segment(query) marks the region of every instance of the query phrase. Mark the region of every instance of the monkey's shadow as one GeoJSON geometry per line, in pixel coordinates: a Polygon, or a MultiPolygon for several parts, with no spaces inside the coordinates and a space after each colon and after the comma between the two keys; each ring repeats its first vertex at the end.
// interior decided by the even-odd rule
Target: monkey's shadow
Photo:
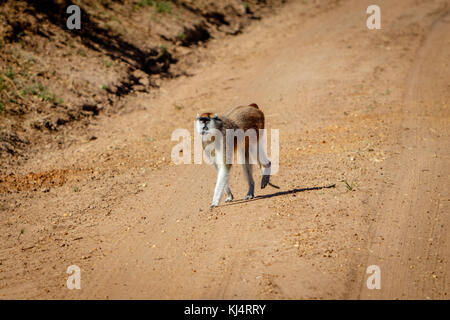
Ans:
{"type": "Polygon", "coordinates": [[[333,185],[321,186],[317,187],[295,188],[290,190],[275,192],[275,193],[257,196],[252,199],[244,200],[246,199],[236,200],[235,201],[219,206],[220,207],[224,207],[239,204],[270,198],[280,196],[302,192],[309,191],[325,189],[335,188],[337,184],[331,184],[333,185]]]}

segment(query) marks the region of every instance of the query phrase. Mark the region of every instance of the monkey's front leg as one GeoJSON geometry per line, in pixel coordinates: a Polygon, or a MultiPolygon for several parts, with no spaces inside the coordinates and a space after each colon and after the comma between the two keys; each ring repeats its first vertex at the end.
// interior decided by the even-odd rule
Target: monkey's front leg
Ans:
{"type": "Polygon", "coordinates": [[[229,185],[228,183],[225,187],[225,193],[227,197],[226,198],[225,202],[230,202],[234,199],[233,195],[229,186],[229,185]]]}
{"type": "Polygon", "coordinates": [[[228,185],[229,169],[226,165],[218,165],[217,167],[218,173],[217,180],[214,193],[213,200],[211,206],[211,208],[217,207],[219,204],[221,198],[224,191],[224,188],[228,185]]]}

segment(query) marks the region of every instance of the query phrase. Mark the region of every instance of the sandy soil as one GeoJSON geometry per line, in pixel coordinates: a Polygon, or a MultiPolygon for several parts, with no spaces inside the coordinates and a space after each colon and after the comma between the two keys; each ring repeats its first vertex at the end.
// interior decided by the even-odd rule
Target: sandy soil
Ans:
{"type": "MultiPolygon", "coordinates": [[[[165,81],[157,93],[141,93],[127,98],[125,104],[144,106],[129,113],[100,118],[88,128],[98,139],[79,142],[59,150],[44,148],[10,175],[2,177],[0,224],[0,298],[46,298],[255,299],[449,299],[449,187],[450,15],[447,1],[378,1],[382,11],[382,30],[367,30],[366,9],[370,1],[342,0],[323,5],[298,1],[288,3],[278,14],[252,24],[246,32],[235,37],[211,41],[192,75],[165,81]],[[172,130],[185,127],[192,132],[196,111],[208,109],[219,114],[236,105],[257,102],[266,114],[266,126],[280,130],[280,170],[272,179],[281,189],[256,189],[257,198],[251,201],[237,201],[209,210],[215,180],[215,171],[206,165],[174,165],[170,159],[172,130]],[[67,290],[66,270],[71,264],[81,267],[82,290],[67,290]],[[366,267],[377,264],[381,270],[381,290],[367,290],[366,267]],[[336,188],[310,189],[336,184],[336,188]]],[[[240,168],[235,167],[231,179],[231,187],[237,198],[244,197],[246,189],[240,168]]]]}

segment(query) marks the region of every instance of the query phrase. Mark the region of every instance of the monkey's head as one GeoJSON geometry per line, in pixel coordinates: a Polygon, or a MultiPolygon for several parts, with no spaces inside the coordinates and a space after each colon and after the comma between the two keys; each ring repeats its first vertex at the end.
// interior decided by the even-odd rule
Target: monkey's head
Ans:
{"type": "Polygon", "coordinates": [[[207,135],[211,133],[212,129],[220,130],[222,125],[222,120],[216,115],[218,114],[207,113],[203,113],[201,114],[197,114],[195,125],[197,132],[201,135],[207,135]]]}

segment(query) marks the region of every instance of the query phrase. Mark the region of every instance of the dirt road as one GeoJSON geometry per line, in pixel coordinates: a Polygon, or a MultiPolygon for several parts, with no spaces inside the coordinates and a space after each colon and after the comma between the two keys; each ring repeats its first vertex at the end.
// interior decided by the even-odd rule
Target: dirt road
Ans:
{"type": "MultiPolygon", "coordinates": [[[[366,9],[370,1],[332,1],[327,7],[298,1],[289,3],[278,14],[251,25],[244,34],[221,41],[212,41],[204,54],[206,59],[198,64],[191,77],[182,77],[166,82],[159,91],[127,98],[127,103],[145,106],[146,110],[102,118],[89,129],[97,139],[76,144],[59,151],[46,150],[17,170],[15,177],[2,183],[15,192],[0,195],[8,210],[1,210],[0,298],[33,298],[268,299],[357,299],[361,298],[404,299],[449,299],[449,226],[450,15],[447,1],[378,1],[382,15],[382,30],[367,30],[366,9]],[[215,180],[215,171],[206,165],[174,165],[169,157],[174,143],[169,138],[177,127],[192,130],[196,111],[224,112],[234,105],[257,102],[266,114],[266,127],[280,129],[280,170],[272,179],[281,189],[256,190],[257,198],[251,201],[237,201],[209,211],[215,180]],[[81,267],[82,290],[67,290],[66,270],[71,264],[81,267]],[[381,290],[367,290],[366,267],[377,264],[381,271],[381,290]],[[335,188],[317,188],[331,185],[336,184],[335,188]]],[[[237,198],[245,196],[246,188],[240,168],[235,167],[231,179],[231,188],[237,198]]]]}

